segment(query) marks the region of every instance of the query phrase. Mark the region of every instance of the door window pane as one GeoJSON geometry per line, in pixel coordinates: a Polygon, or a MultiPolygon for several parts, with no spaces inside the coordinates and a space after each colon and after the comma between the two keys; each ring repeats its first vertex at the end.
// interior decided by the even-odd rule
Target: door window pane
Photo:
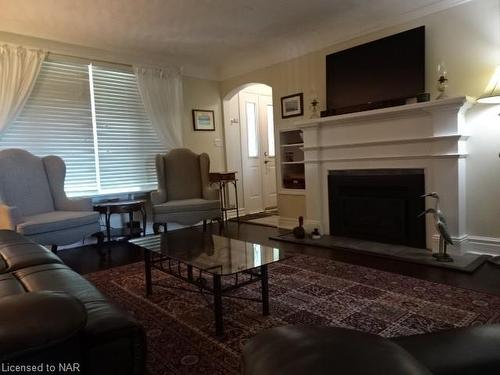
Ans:
{"type": "Polygon", "coordinates": [[[273,157],[275,156],[275,149],[274,128],[273,109],[273,105],[267,105],[267,124],[268,146],[268,156],[273,157]]]}
{"type": "Polygon", "coordinates": [[[247,131],[248,153],[248,157],[258,157],[258,138],[256,118],[256,104],[252,102],[246,102],[246,115],[247,131]]]}

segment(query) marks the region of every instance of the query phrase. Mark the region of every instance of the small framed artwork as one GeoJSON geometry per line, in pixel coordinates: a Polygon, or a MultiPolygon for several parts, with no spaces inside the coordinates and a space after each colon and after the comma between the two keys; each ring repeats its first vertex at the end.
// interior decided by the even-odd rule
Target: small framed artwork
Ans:
{"type": "Polygon", "coordinates": [[[289,95],[281,98],[281,106],[282,118],[288,118],[298,116],[303,116],[303,93],[296,93],[298,94],[289,95]]]}
{"type": "Polygon", "coordinates": [[[214,131],[215,129],[214,110],[205,110],[193,109],[192,112],[193,122],[193,126],[195,131],[214,131]]]}

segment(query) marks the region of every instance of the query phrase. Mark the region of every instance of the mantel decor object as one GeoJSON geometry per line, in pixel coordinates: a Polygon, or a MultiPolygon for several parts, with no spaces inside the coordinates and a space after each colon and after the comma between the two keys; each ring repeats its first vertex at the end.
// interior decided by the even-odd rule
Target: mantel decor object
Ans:
{"type": "Polygon", "coordinates": [[[311,111],[310,117],[311,119],[318,118],[320,117],[319,108],[319,100],[315,97],[314,96],[310,103],[310,113],[311,111]]]}
{"type": "Polygon", "coordinates": [[[281,110],[282,118],[284,119],[303,115],[303,93],[296,93],[298,94],[293,94],[281,98],[281,110]]]}
{"type": "Polygon", "coordinates": [[[314,228],[313,232],[311,233],[311,237],[313,240],[317,240],[321,239],[322,236],[321,235],[318,228],[314,228]]]}
{"type": "Polygon", "coordinates": [[[445,217],[443,213],[440,208],[439,202],[440,198],[436,192],[432,192],[422,196],[422,198],[429,197],[435,199],[435,207],[427,209],[419,215],[419,217],[428,214],[432,214],[435,224],[436,229],[439,235],[439,248],[438,253],[433,254],[437,261],[442,262],[453,262],[453,258],[447,253],[447,245],[453,245],[452,239],[449,233],[445,217]]]}
{"type": "Polygon", "coordinates": [[[448,85],[447,70],[445,64],[442,62],[437,65],[438,78],[437,83],[438,81],[437,88],[440,94],[435,98],[438,100],[447,98],[448,96],[446,92],[448,85]]]}
{"type": "Polygon", "coordinates": [[[214,110],[207,110],[193,109],[192,111],[193,123],[193,127],[195,131],[215,131],[215,127],[214,110]]]}
{"type": "Polygon", "coordinates": [[[303,216],[299,216],[298,221],[299,221],[299,225],[293,229],[293,234],[295,238],[300,239],[304,239],[306,235],[303,225],[303,216]]]}

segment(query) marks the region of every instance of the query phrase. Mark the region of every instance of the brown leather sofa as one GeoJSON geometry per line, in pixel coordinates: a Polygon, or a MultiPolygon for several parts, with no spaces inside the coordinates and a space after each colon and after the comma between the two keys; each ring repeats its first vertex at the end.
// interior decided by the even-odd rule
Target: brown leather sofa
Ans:
{"type": "Polygon", "coordinates": [[[500,324],[463,328],[424,334],[388,339],[375,335],[342,328],[301,326],[287,326],[269,329],[250,339],[243,349],[242,362],[242,373],[246,375],[328,375],[334,374],[351,375],[428,375],[432,374],[447,375],[493,375],[500,374],[500,324]]]}
{"type": "Polygon", "coordinates": [[[135,320],[125,314],[108,302],[104,296],[88,281],[67,267],[56,255],[25,237],[12,231],[0,230],[0,365],[55,365],[57,370],[53,372],[46,370],[42,373],[62,373],[60,364],[73,366],[74,373],[93,374],[140,374],[144,372],[146,352],[146,346],[144,330],[135,320]]]}

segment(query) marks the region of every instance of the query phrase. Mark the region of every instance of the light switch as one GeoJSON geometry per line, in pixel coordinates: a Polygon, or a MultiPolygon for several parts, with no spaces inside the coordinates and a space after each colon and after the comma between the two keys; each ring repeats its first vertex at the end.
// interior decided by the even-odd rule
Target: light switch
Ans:
{"type": "Polygon", "coordinates": [[[215,139],[214,140],[214,146],[219,148],[223,146],[222,140],[217,138],[215,139]]]}

